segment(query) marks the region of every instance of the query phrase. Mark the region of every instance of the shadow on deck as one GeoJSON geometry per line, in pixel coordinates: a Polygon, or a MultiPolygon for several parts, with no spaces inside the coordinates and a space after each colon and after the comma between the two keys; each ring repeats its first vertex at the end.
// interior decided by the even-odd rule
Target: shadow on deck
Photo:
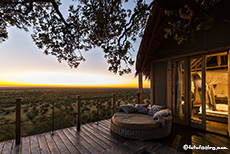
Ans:
{"type": "Polygon", "coordinates": [[[168,137],[160,139],[154,140],[145,141],[128,139],[123,138],[110,132],[109,128],[110,120],[103,120],[99,122],[99,126],[93,123],[82,125],[81,131],[76,131],[76,127],[73,127],[55,131],[53,136],[50,132],[22,138],[22,142],[19,146],[15,146],[15,140],[11,140],[0,143],[0,153],[5,154],[13,153],[26,154],[48,154],[46,153],[59,154],[57,153],[66,154],[71,153],[75,154],[79,153],[86,154],[92,153],[93,154],[97,153],[104,154],[110,153],[119,154],[145,154],[158,153],[162,154],[169,153],[224,153],[230,153],[230,138],[209,133],[201,131],[191,128],[184,126],[173,124],[172,133],[168,137]],[[226,147],[229,149],[221,150],[216,150],[214,151],[210,149],[208,150],[184,150],[183,148],[185,144],[199,147],[199,145],[203,146],[216,147],[226,147]]]}

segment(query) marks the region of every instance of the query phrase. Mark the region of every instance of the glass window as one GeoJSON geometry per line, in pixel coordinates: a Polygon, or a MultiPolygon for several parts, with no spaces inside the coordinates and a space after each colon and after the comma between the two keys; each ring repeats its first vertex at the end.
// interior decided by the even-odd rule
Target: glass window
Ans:
{"type": "Polygon", "coordinates": [[[190,69],[191,85],[190,102],[190,106],[191,120],[192,122],[201,124],[202,122],[202,113],[201,109],[202,105],[202,58],[194,58],[190,60],[190,69]]]}

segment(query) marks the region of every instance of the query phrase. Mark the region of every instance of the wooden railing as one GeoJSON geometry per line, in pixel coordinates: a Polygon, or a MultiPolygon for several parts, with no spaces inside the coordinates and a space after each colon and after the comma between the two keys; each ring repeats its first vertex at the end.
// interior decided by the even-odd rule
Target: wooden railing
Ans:
{"type": "MultiPolygon", "coordinates": [[[[23,122],[27,122],[28,120],[21,121],[21,114],[22,98],[17,98],[16,101],[16,112],[15,132],[15,141],[16,145],[20,144],[21,140],[21,123],[23,122]]],[[[81,114],[81,105],[82,101],[91,99],[90,100],[94,99],[97,100],[96,106],[97,110],[97,118],[99,115],[99,110],[100,110],[99,106],[100,104],[99,97],[91,98],[81,98],[81,97],[79,94],[76,99],[76,122],[77,130],[80,130],[81,128],[81,121],[82,123],[81,114]]],[[[115,94],[112,94],[112,96],[104,97],[102,98],[106,98],[111,99],[111,117],[116,111],[116,106],[119,106],[120,104],[121,103],[116,104],[115,94]]],[[[52,116],[49,118],[52,118],[51,125],[52,123],[52,134],[54,134],[54,123],[55,111],[54,113],[55,105],[53,101],[52,108],[52,116]]],[[[139,103],[140,101],[139,94],[137,94],[137,98],[136,103],[139,103]]],[[[117,96],[117,100],[119,97],[122,98],[126,97],[126,100],[129,96],[127,95],[125,96],[117,96]]]]}
{"type": "Polygon", "coordinates": [[[81,98],[78,94],[77,99],[77,105],[76,103],[77,111],[76,109],[77,113],[76,112],[77,119],[76,117],[77,121],[76,119],[77,123],[77,130],[80,130],[81,120],[81,113],[80,109],[81,105],[80,107],[81,103],[81,98]]]}
{"type": "Polygon", "coordinates": [[[21,98],[17,98],[16,101],[16,127],[15,131],[16,137],[16,145],[20,144],[21,136],[21,101],[22,99],[21,98]]]}

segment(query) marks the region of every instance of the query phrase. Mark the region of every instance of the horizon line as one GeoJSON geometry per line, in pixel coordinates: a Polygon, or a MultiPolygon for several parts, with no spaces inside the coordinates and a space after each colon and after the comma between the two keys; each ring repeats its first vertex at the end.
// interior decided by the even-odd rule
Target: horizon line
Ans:
{"type": "MultiPolygon", "coordinates": [[[[138,85],[136,84],[126,84],[110,85],[55,85],[49,84],[51,85],[47,84],[36,84],[20,83],[14,83],[4,82],[0,82],[0,88],[138,88],[138,85]]],[[[148,86],[144,85],[143,88],[149,88],[148,86]]]]}

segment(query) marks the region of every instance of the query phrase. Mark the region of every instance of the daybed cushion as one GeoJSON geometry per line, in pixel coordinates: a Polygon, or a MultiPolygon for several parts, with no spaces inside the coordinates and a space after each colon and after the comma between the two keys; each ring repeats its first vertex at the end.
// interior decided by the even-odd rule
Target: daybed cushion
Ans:
{"type": "Polygon", "coordinates": [[[133,113],[137,110],[136,109],[133,105],[129,104],[127,105],[123,105],[119,107],[123,110],[121,111],[124,111],[126,113],[133,113]]]}
{"type": "Polygon", "coordinates": [[[155,113],[161,110],[167,108],[165,106],[155,105],[153,105],[148,112],[148,114],[153,116],[155,113]]]}
{"type": "Polygon", "coordinates": [[[148,110],[148,106],[150,105],[147,104],[136,104],[135,106],[137,114],[138,113],[147,114],[148,110]]]}
{"type": "Polygon", "coordinates": [[[136,129],[141,130],[158,128],[162,125],[161,124],[158,120],[154,120],[153,121],[152,116],[143,114],[137,114],[133,113],[125,114],[127,113],[117,112],[119,113],[115,113],[112,118],[112,122],[117,126],[123,128],[132,129],[136,129]]]}
{"type": "Polygon", "coordinates": [[[160,117],[166,117],[170,115],[171,115],[171,111],[168,109],[165,109],[161,110],[155,113],[153,117],[153,119],[156,119],[160,117]]]}

